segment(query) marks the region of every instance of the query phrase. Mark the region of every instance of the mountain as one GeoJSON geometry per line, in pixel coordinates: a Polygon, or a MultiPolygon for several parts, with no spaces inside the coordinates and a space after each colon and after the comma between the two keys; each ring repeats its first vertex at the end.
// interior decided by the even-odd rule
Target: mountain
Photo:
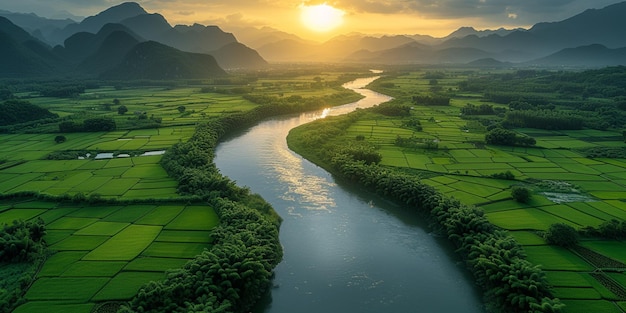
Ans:
{"type": "Polygon", "coordinates": [[[4,17],[10,20],[11,22],[20,27],[40,40],[47,41],[45,38],[54,32],[62,29],[68,25],[75,23],[75,21],[68,19],[51,19],[40,17],[32,13],[28,14],[8,12],[8,11],[0,10],[0,16],[4,17]]]}
{"type": "Polygon", "coordinates": [[[126,56],[139,42],[138,38],[122,30],[115,30],[106,36],[96,51],[87,57],[78,65],[77,69],[79,72],[99,75],[121,64],[126,56]]]}
{"type": "Polygon", "coordinates": [[[106,24],[97,33],[81,32],[77,33],[65,40],[64,47],[55,47],[55,51],[60,55],[66,58],[70,62],[77,64],[83,61],[98,50],[111,33],[120,31],[128,34],[136,39],[137,43],[145,40],[139,36],[125,26],[120,24],[106,24]]]}
{"type": "Polygon", "coordinates": [[[217,26],[206,26],[199,24],[195,24],[190,26],[184,25],[177,25],[163,33],[157,38],[155,40],[167,45],[171,46],[184,51],[203,53],[207,53],[218,49],[228,44],[237,42],[237,41],[233,34],[224,32],[217,26]]]}
{"type": "Polygon", "coordinates": [[[602,67],[622,65],[626,65],[626,48],[611,49],[599,44],[592,44],[594,45],[580,46],[582,47],[564,49],[548,56],[524,63],[527,65],[538,66],[563,67],[602,67]]]}
{"type": "Polygon", "coordinates": [[[476,68],[497,68],[512,67],[512,64],[507,62],[502,62],[497,60],[493,58],[483,58],[485,59],[480,59],[467,63],[468,68],[469,67],[476,68]]]}
{"type": "Polygon", "coordinates": [[[226,45],[217,50],[208,53],[213,56],[221,67],[227,69],[249,68],[250,69],[267,67],[268,63],[260,56],[258,52],[238,42],[234,42],[226,45]]]}
{"type": "Polygon", "coordinates": [[[169,79],[193,79],[213,77],[226,75],[225,71],[218,65],[214,57],[206,54],[191,53],[182,51],[153,41],[148,41],[138,44],[127,53],[120,65],[102,74],[102,78],[117,79],[150,79],[154,80],[169,79]]]}
{"type": "Polygon", "coordinates": [[[478,37],[484,37],[492,35],[505,36],[515,31],[521,31],[525,30],[521,28],[511,29],[500,28],[496,30],[489,30],[491,29],[483,30],[477,30],[472,27],[461,27],[442,39],[444,40],[454,38],[462,38],[470,35],[474,35],[478,37]]]}
{"type": "Polygon", "coordinates": [[[65,39],[76,33],[80,32],[97,33],[104,25],[112,23],[119,23],[124,20],[135,16],[147,13],[140,5],[134,2],[126,2],[110,8],[97,14],[97,15],[88,17],[79,23],[70,24],[61,30],[51,34],[48,40],[55,43],[59,43],[64,42],[65,39]]]}
{"type": "Polygon", "coordinates": [[[262,46],[257,49],[261,55],[269,61],[280,62],[338,62],[351,57],[354,53],[366,51],[372,52],[381,51],[413,43],[417,44],[412,38],[401,35],[376,37],[359,34],[349,34],[335,37],[323,43],[309,42],[291,39],[287,39],[272,43],[262,46]]]}
{"type": "Polygon", "coordinates": [[[0,16],[0,76],[5,77],[27,77],[52,75],[65,66],[60,58],[56,57],[49,46],[27,33],[26,31],[14,24],[6,18],[0,16]]]}
{"type": "Polygon", "coordinates": [[[233,33],[238,41],[254,49],[257,49],[265,45],[274,43],[285,40],[290,40],[310,44],[316,44],[316,42],[306,40],[301,38],[296,35],[292,34],[269,27],[263,27],[259,28],[251,27],[236,27],[230,26],[226,31],[233,33]]]}
{"type": "Polygon", "coordinates": [[[520,55],[524,55],[528,58],[523,60],[515,59],[507,59],[503,61],[521,62],[547,55],[555,53],[563,49],[595,44],[600,44],[611,48],[626,47],[626,38],[620,30],[626,29],[626,19],[622,18],[626,15],[626,1],[599,9],[590,9],[570,18],[558,22],[544,23],[538,23],[528,30],[517,30],[503,36],[496,34],[480,37],[476,35],[469,35],[462,38],[452,38],[439,45],[440,48],[461,47],[475,48],[495,53],[499,53],[506,49],[510,51],[515,51],[520,55]]]}
{"type": "Polygon", "coordinates": [[[547,23],[539,23],[534,26],[528,31],[547,44],[556,47],[574,47],[593,44],[601,44],[611,48],[626,47],[626,37],[622,32],[626,27],[626,2],[622,2],[599,9],[589,9],[580,14],[559,22],[547,23]]]}
{"type": "Polygon", "coordinates": [[[135,32],[139,35],[149,40],[153,40],[158,41],[162,35],[172,29],[172,27],[166,19],[161,15],[157,13],[152,14],[142,14],[138,15],[122,20],[120,24],[124,25],[135,32]]]}

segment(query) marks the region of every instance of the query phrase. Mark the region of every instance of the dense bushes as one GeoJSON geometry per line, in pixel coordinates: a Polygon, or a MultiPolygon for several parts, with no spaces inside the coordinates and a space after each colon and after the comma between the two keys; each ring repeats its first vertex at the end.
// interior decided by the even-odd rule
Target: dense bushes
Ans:
{"type": "Polygon", "coordinates": [[[499,145],[514,146],[532,146],[536,144],[536,140],[532,137],[522,136],[518,135],[516,132],[509,130],[497,127],[489,131],[485,136],[485,142],[489,144],[499,145]]]}
{"type": "Polygon", "coordinates": [[[573,130],[582,129],[584,120],[581,116],[573,112],[554,110],[516,110],[514,111],[508,111],[505,116],[504,125],[512,127],[523,127],[553,130],[573,130]]]}
{"type": "Polygon", "coordinates": [[[450,97],[443,96],[439,95],[416,95],[412,97],[412,102],[418,105],[441,106],[448,106],[450,103],[450,97]]]}
{"type": "Polygon", "coordinates": [[[111,131],[115,130],[117,126],[115,122],[112,118],[108,117],[95,117],[91,118],[85,119],[82,123],[69,120],[59,123],[59,131],[64,133],[81,132],[90,132],[111,131]]]}
{"type": "MultiPolygon", "coordinates": [[[[350,115],[332,120],[321,120],[302,126],[291,132],[288,141],[291,148],[311,159],[322,159],[319,163],[337,175],[406,205],[407,209],[430,216],[433,222],[433,226],[442,231],[455,246],[475,278],[477,284],[484,291],[485,301],[490,311],[503,312],[559,312],[562,306],[558,299],[553,299],[543,272],[537,267],[528,262],[520,245],[506,232],[498,229],[487,220],[482,210],[463,205],[459,201],[447,198],[430,186],[421,183],[413,176],[401,173],[385,167],[356,160],[342,153],[334,153],[330,149],[331,145],[325,145],[322,141],[309,145],[303,145],[304,140],[321,129],[332,128],[355,118],[350,115]]],[[[307,144],[314,143],[306,139],[307,144]]]]}
{"type": "Polygon", "coordinates": [[[0,235],[0,262],[19,262],[32,261],[40,256],[45,247],[45,243],[43,237],[46,233],[43,220],[41,218],[31,222],[25,222],[21,220],[16,220],[11,224],[5,224],[0,235]]]}
{"type": "Polygon", "coordinates": [[[578,232],[571,226],[567,224],[561,223],[557,223],[551,225],[545,233],[544,236],[545,239],[548,244],[556,245],[564,247],[572,247],[578,244],[579,239],[578,232]]]}
{"type": "Polygon", "coordinates": [[[11,224],[4,224],[0,230],[0,278],[0,313],[10,312],[17,306],[23,302],[23,295],[26,290],[34,278],[37,269],[43,261],[47,252],[47,247],[43,238],[46,232],[43,220],[39,218],[33,221],[14,220],[11,224]]]}
{"type": "Polygon", "coordinates": [[[26,101],[20,100],[7,100],[0,104],[0,121],[0,126],[16,124],[39,120],[58,118],[57,114],[52,113],[46,109],[41,108],[26,101]]]}
{"type": "Polygon", "coordinates": [[[169,273],[164,281],[150,283],[142,288],[130,304],[122,308],[121,312],[248,312],[268,288],[273,269],[282,259],[282,252],[278,238],[278,228],[257,211],[225,199],[214,199],[211,204],[220,216],[220,224],[212,233],[213,246],[188,263],[182,268],[169,273]]]}
{"type": "MultiPolygon", "coordinates": [[[[237,186],[233,181],[221,175],[213,162],[215,148],[220,138],[229,132],[247,127],[268,116],[308,109],[316,109],[327,104],[323,98],[307,99],[296,97],[274,103],[275,97],[251,96],[247,99],[262,105],[251,111],[229,115],[198,125],[194,134],[187,142],[179,143],[168,149],[161,162],[166,171],[179,182],[178,191],[183,195],[198,197],[207,201],[213,206],[220,218],[220,224],[212,233],[213,246],[181,268],[169,274],[164,281],[150,283],[142,288],[137,295],[122,311],[130,312],[248,312],[268,287],[273,269],[282,259],[282,249],[278,240],[278,228],[281,220],[260,197],[249,194],[248,190],[237,186]]],[[[358,147],[350,151],[355,158],[361,159],[373,157],[365,147],[358,147]]]]}

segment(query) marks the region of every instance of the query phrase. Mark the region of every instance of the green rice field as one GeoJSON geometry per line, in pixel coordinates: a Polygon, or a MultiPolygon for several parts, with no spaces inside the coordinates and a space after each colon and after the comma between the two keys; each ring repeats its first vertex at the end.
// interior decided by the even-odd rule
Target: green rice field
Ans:
{"type": "Polygon", "coordinates": [[[27,302],[18,307],[14,312],[90,312],[97,304],[108,301],[121,301],[131,299],[143,284],[163,278],[167,270],[178,268],[210,246],[210,232],[220,222],[213,209],[207,206],[178,204],[158,205],[83,206],[71,204],[37,201],[26,201],[15,203],[5,203],[0,214],[0,222],[21,218],[25,220],[41,218],[46,222],[48,233],[45,238],[54,253],[48,257],[32,285],[25,295],[27,302]]]}
{"type": "MultiPolygon", "coordinates": [[[[506,147],[474,144],[484,141],[485,130],[470,128],[470,123],[459,116],[459,109],[467,103],[480,104],[481,94],[465,94],[452,98],[450,106],[412,106],[411,117],[419,119],[423,131],[416,131],[403,127],[401,118],[370,114],[364,115],[348,128],[342,140],[353,140],[359,135],[375,145],[382,156],[381,165],[398,168],[408,168],[421,177],[422,182],[434,187],[445,195],[455,198],[466,204],[475,205],[483,209],[491,223],[500,228],[505,229],[524,247],[530,261],[545,270],[549,281],[554,287],[555,294],[566,306],[563,312],[622,312],[626,295],[604,285],[590,273],[598,271],[612,271],[574,251],[547,244],[540,234],[553,224],[564,223],[579,229],[590,226],[595,227],[612,219],[626,220],[626,159],[587,158],[578,149],[594,147],[626,147],[623,141],[610,141],[605,138],[622,138],[621,131],[578,130],[574,131],[553,131],[529,129],[516,129],[519,133],[534,137],[538,143],[533,147],[506,147]],[[397,136],[436,140],[438,149],[405,148],[394,145],[397,136]],[[511,187],[516,185],[526,186],[532,190],[532,197],[529,203],[518,203],[511,198],[511,187]],[[507,172],[514,174],[514,180],[494,179],[491,175],[507,172]]],[[[579,245],[616,262],[626,263],[626,243],[622,241],[610,241],[586,240],[579,245]]],[[[393,86],[395,95],[413,94],[415,90],[428,89],[428,80],[421,78],[424,73],[410,73],[388,80],[393,86]]],[[[626,280],[621,271],[609,275],[622,290],[626,289],[626,280]]],[[[438,80],[446,88],[456,88],[454,78],[438,80]]]]}

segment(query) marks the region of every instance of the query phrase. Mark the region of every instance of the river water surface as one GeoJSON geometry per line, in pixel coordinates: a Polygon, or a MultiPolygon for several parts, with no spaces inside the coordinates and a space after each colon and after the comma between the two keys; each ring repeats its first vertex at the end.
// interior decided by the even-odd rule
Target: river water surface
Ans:
{"type": "Polygon", "coordinates": [[[217,147],[215,163],[222,173],[266,199],[284,219],[280,231],[280,241],[284,248],[284,259],[275,269],[274,287],[254,312],[259,313],[353,313],[450,312],[479,313],[483,311],[479,295],[470,278],[445,240],[429,233],[427,225],[414,214],[407,214],[402,208],[362,190],[336,182],[331,175],[288,149],[285,139],[290,129],[324,116],[344,114],[358,108],[365,108],[387,101],[392,98],[362,88],[378,77],[354,80],[344,86],[364,95],[363,100],[335,108],[268,120],[222,143],[217,147]]]}

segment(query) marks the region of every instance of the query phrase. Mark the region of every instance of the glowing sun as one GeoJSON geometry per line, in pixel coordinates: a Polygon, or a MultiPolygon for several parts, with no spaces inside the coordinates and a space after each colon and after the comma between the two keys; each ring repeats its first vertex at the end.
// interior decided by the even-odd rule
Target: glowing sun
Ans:
{"type": "Polygon", "coordinates": [[[325,32],[333,29],[339,26],[343,23],[343,16],[345,12],[324,3],[318,5],[308,6],[304,4],[300,5],[301,13],[301,21],[309,29],[320,32],[325,32]]]}

